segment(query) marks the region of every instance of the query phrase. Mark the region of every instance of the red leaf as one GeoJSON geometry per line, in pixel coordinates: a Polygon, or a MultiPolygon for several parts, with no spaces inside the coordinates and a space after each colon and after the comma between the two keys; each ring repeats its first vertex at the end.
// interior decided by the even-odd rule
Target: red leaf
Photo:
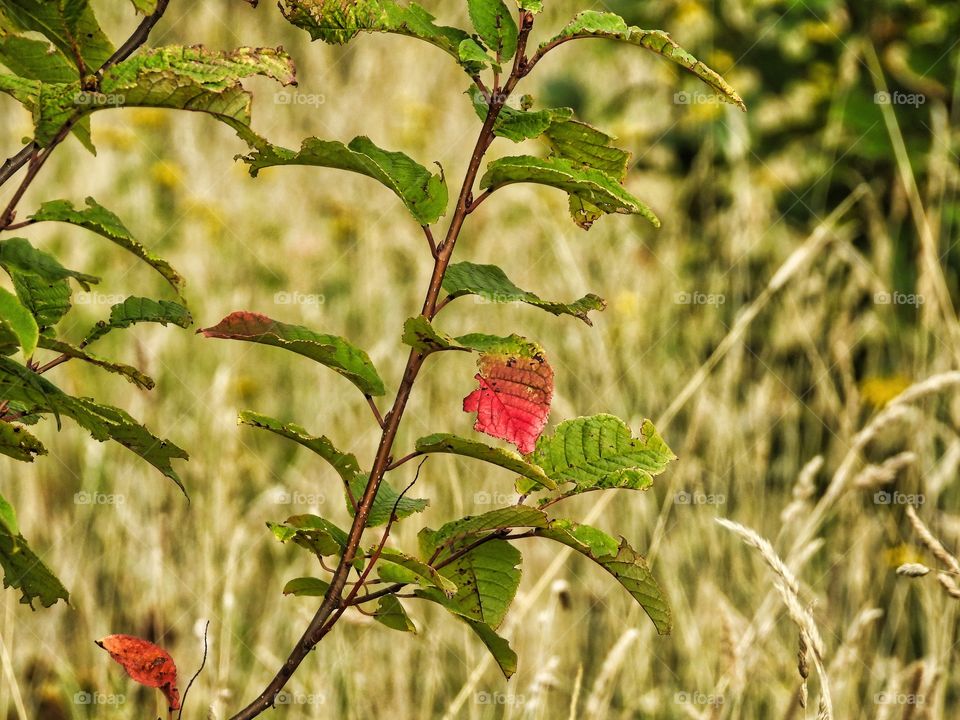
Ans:
{"type": "Polygon", "coordinates": [[[532,356],[491,354],[482,354],[479,361],[480,372],[475,376],[481,386],[463,400],[464,412],[477,412],[476,430],[513,443],[524,455],[533,452],[536,441],[546,425],[553,393],[553,371],[544,356],[537,354],[532,356]]]}
{"type": "Polygon", "coordinates": [[[160,689],[167,699],[170,709],[175,710],[180,709],[180,696],[177,687],[177,669],[171,656],[166,651],[154,644],[134,636],[115,634],[106,637],[95,643],[108,652],[113,659],[122,666],[132,679],[143,685],[160,689]]]}

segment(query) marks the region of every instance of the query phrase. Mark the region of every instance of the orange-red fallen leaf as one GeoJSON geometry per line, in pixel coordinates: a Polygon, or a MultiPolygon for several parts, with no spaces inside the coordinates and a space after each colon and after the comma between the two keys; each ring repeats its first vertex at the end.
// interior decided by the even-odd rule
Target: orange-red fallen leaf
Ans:
{"type": "Polygon", "coordinates": [[[177,711],[180,707],[180,696],[177,687],[177,668],[171,656],[165,650],[150,642],[130,635],[114,634],[97,641],[97,645],[106,650],[115,661],[121,665],[132,679],[143,685],[160,689],[167,699],[170,708],[177,711]]]}
{"type": "Polygon", "coordinates": [[[476,376],[480,387],[464,399],[463,408],[466,413],[477,412],[476,430],[512,443],[524,454],[532,453],[537,440],[546,425],[549,414],[554,384],[553,371],[544,356],[538,354],[531,357],[494,354],[482,354],[479,361],[480,371],[476,376]]]}

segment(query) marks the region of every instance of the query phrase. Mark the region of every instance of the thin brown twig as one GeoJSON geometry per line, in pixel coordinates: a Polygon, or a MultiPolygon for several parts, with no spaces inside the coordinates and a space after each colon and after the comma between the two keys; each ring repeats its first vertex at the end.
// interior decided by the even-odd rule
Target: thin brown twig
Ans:
{"type": "Polygon", "coordinates": [[[411,460],[412,460],[425,454],[419,451],[418,451],[414,451],[393,462],[387,467],[387,471],[395,470],[411,460]]]}
{"type": "Polygon", "coordinates": [[[32,219],[28,219],[18,223],[14,223],[6,227],[4,230],[11,231],[23,228],[31,225],[36,223],[36,221],[32,219]]]}
{"type": "Polygon", "coordinates": [[[63,354],[34,370],[38,374],[42,374],[70,360],[71,356],[63,354]]]}
{"type": "Polygon", "coordinates": [[[208,631],[210,623],[208,619],[204,628],[203,645],[204,651],[200,666],[188,683],[181,699],[180,708],[177,720],[181,720],[184,706],[185,706],[188,694],[194,682],[202,672],[206,663],[208,652],[208,631]]]}
{"type": "Polygon", "coordinates": [[[393,506],[389,519],[376,549],[370,556],[369,561],[348,595],[341,603],[341,607],[346,607],[354,600],[378,561],[389,537],[394,524],[397,520],[397,510],[404,495],[412,488],[419,478],[420,471],[427,458],[420,463],[413,479],[398,496],[393,506]]]}
{"type": "MultiPolygon", "coordinates": [[[[442,569],[487,542],[498,539],[509,541],[534,537],[535,533],[531,531],[510,536],[511,529],[505,529],[500,532],[494,532],[484,536],[470,545],[446,558],[433,567],[437,570],[442,569]]],[[[407,583],[396,583],[388,587],[363,596],[353,601],[353,605],[368,602],[390,594],[395,594],[407,585],[407,583]]]]}
{"type": "Polygon", "coordinates": [[[455,299],[453,296],[447,295],[444,299],[440,301],[436,307],[434,312],[434,316],[440,312],[444,308],[455,299]]]}
{"type": "Polygon", "coordinates": [[[382,430],[385,426],[384,419],[374,399],[371,395],[364,395],[373,413],[375,418],[379,425],[382,430]]]}
{"type": "Polygon", "coordinates": [[[22,148],[17,153],[5,160],[0,168],[0,187],[4,184],[21,168],[28,162],[33,153],[37,148],[32,142],[22,148]]]}
{"type": "MultiPolygon", "coordinates": [[[[0,230],[9,230],[14,222],[17,205],[54,149],[65,140],[76,123],[83,117],[84,113],[78,111],[68,119],[47,146],[42,149],[34,142],[26,146],[5,162],[0,170],[0,185],[2,185],[24,166],[28,165],[27,174],[14,194],[0,218],[0,230]]],[[[154,26],[159,22],[167,8],[170,0],[158,0],[155,10],[152,14],[144,18],[132,34],[95,73],[96,82],[102,79],[104,71],[130,57],[147,39],[154,26]]],[[[78,54],[78,62],[82,76],[86,76],[86,68],[78,54]]]]}
{"type": "Polygon", "coordinates": [[[162,19],[170,0],[158,0],[155,11],[144,18],[128,39],[108,58],[95,74],[98,79],[102,79],[104,72],[115,65],[127,59],[145,43],[154,27],[162,19]]]}
{"type": "Polygon", "coordinates": [[[422,227],[431,250],[431,254],[435,260],[437,257],[437,246],[433,235],[432,230],[429,225],[423,225],[422,227]]]}
{"type": "Polygon", "coordinates": [[[477,197],[471,204],[468,211],[469,213],[473,213],[481,204],[493,194],[494,190],[493,188],[490,188],[477,197]]]}

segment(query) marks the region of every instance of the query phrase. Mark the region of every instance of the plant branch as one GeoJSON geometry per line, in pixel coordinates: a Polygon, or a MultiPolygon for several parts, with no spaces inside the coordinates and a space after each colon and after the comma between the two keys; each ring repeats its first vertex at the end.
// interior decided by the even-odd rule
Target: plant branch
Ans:
{"type": "Polygon", "coordinates": [[[583,34],[576,34],[558,38],[542,45],[532,57],[526,65],[523,71],[523,76],[529,74],[533,69],[549,52],[562,45],[573,40],[582,39],[596,39],[601,37],[585,33],[583,34]]]}
{"type": "Polygon", "coordinates": [[[32,143],[25,146],[14,155],[7,159],[0,168],[0,187],[4,184],[21,168],[29,161],[33,153],[37,149],[35,145],[32,143]]]}
{"type": "Polygon", "coordinates": [[[200,666],[188,683],[181,699],[180,709],[176,720],[181,720],[184,708],[188,694],[194,682],[202,672],[206,663],[208,652],[208,638],[209,620],[205,624],[203,642],[204,651],[200,666]]]}
{"type": "Polygon", "coordinates": [[[470,206],[468,212],[472,213],[487,199],[491,196],[495,189],[491,188],[488,189],[474,200],[470,206]]]}
{"type": "Polygon", "coordinates": [[[419,451],[414,451],[397,460],[391,463],[387,468],[388,472],[394,470],[398,468],[409,461],[414,459],[423,455],[423,453],[419,451]]]}
{"type": "Polygon", "coordinates": [[[422,228],[425,234],[427,240],[430,247],[432,256],[436,259],[437,255],[437,248],[435,240],[432,231],[430,227],[425,224],[422,228]]]}
{"type": "MultiPolygon", "coordinates": [[[[0,169],[0,186],[4,185],[23,165],[28,165],[28,172],[0,217],[0,231],[11,229],[15,217],[16,207],[53,150],[66,138],[76,123],[84,116],[78,112],[69,118],[46,147],[42,149],[34,142],[24,147],[16,154],[5,161],[0,169]]],[[[155,11],[143,19],[133,33],[95,73],[97,83],[102,78],[104,71],[130,57],[147,39],[150,33],[166,11],[170,0],[158,0],[155,11]]],[[[86,72],[80,59],[81,73],[86,72]]]]}
{"type": "Polygon", "coordinates": [[[0,231],[5,230],[14,223],[17,205],[49,157],[53,149],[66,137],[72,124],[68,122],[63,126],[49,146],[43,150],[39,150],[34,146],[27,163],[28,167],[26,174],[4,210],[0,216],[0,231]]]}
{"type": "Polygon", "coordinates": [[[70,360],[71,356],[63,354],[34,370],[38,374],[42,374],[70,360]]]}
{"type": "MultiPolygon", "coordinates": [[[[358,506],[345,547],[321,604],[309,625],[272,680],[256,699],[230,720],[251,720],[273,706],[277,695],[317,643],[329,632],[346,610],[343,600],[343,594],[352,563],[356,556],[372,506],[388,466],[397,431],[426,355],[412,348],[392,407],[385,417],[381,438],[365,490],[358,506]]],[[[472,193],[483,158],[494,139],[493,128],[503,106],[520,79],[527,61],[524,54],[527,40],[533,25],[533,15],[526,11],[520,11],[521,27],[513,70],[503,89],[492,100],[467,168],[452,219],[444,240],[437,248],[432,276],[424,298],[422,314],[431,320],[436,313],[443,280],[472,201],[472,193]]]]}
{"type": "Polygon", "coordinates": [[[365,395],[367,401],[381,429],[384,429],[385,426],[384,419],[373,397],[369,395],[365,395]]]}
{"type": "Polygon", "coordinates": [[[5,230],[10,231],[16,230],[32,225],[36,223],[36,221],[32,219],[29,219],[18,223],[14,223],[6,227],[5,230]]]}
{"type": "MultiPolygon", "coordinates": [[[[464,556],[464,555],[489,541],[496,539],[513,540],[534,537],[535,533],[531,531],[515,535],[510,535],[511,529],[505,528],[500,531],[491,533],[480,538],[469,546],[438,563],[434,568],[439,570],[464,556]]],[[[363,596],[354,600],[352,604],[356,605],[368,602],[391,594],[395,594],[405,587],[408,583],[396,583],[388,587],[363,596]]]]}
{"type": "Polygon", "coordinates": [[[418,467],[414,478],[398,496],[391,510],[391,514],[377,547],[370,557],[369,561],[348,595],[341,604],[341,609],[348,607],[354,600],[378,561],[386,544],[393,526],[397,519],[397,510],[404,495],[412,488],[419,478],[420,470],[427,459],[425,458],[418,467]]]}
{"type": "Polygon", "coordinates": [[[438,313],[455,299],[457,299],[452,296],[448,295],[442,300],[438,303],[435,309],[434,316],[438,313]]]}
{"type": "Polygon", "coordinates": [[[127,59],[145,43],[154,27],[163,16],[170,0],[158,0],[155,11],[144,18],[132,34],[104,63],[96,72],[97,80],[101,79],[106,70],[127,59]]]}

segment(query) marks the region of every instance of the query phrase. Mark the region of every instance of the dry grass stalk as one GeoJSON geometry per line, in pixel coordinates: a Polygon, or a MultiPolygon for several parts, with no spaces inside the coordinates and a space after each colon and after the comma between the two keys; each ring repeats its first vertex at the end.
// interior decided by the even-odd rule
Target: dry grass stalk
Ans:
{"type": "Polygon", "coordinates": [[[808,654],[808,644],[806,636],[801,628],[798,638],[798,672],[801,678],[801,683],[798,694],[799,706],[804,709],[807,707],[808,693],[808,685],[807,681],[809,677],[808,654]]]}
{"type": "Polygon", "coordinates": [[[887,459],[880,465],[868,465],[856,476],[852,483],[855,488],[867,490],[891,484],[901,470],[914,464],[917,459],[916,454],[911,452],[903,452],[887,459]]]}
{"type": "Polygon", "coordinates": [[[921,690],[923,685],[925,666],[923,662],[918,662],[912,674],[907,695],[909,700],[905,705],[902,720],[914,720],[918,703],[922,702],[921,690]]]}
{"type": "Polygon", "coordinates": [[[930,568],[920,563],[905,563],[896,568],[897,575],[913,578],[926,576],[930,572],[930,568]]]}
{"type": "Polygon", "coordinates": [[[741,538],[744,542],[758,550],[764,560],[777,576],[778,580],[775,584],[787,608],[791,618],[805,636],[805,640],[812,651],[812,659],[820,681],[821,688],[819,717],[828,719],[833,717],[832,701],[830,693],[828,677],[823,663],[824,651],[824,643],[818,627],[810,611],[802,605],[799,596],[800,582],[775,551],[770,542],[751,529],[723,518],[717,518],[717,522],[741,538]]]}
{"type": "Polygon", "coordinates": [[[960,575],[960,560],[946,549],[943,545],[934,535],[919,517],[915,510],[911,505],[906,506],[906,514],[914,530],[922,543],[939,561],[945,565],[955,574],[960,575]]]}
{"type": "Polygon", "coordinates": [[[577,673],[575,677],[573,689],[571,695],[569,710],[569,716],[568,720],[576,720],[578,716],[578,708],[580,695],[582,687],[583,673],[584,671],[582,663],[577,667],[577,673]]]}
{"type": "Polygon", "coordinates": [[[815,478],[822,468],[824,463],[823,455],[817,455],[805,464],[800,472],[792,490],[792,501],[785,507],[780,516],[781,522],[785,525],[790,524],[792,520],[799,516],[806,510],[809,501],[816,491],[815,478]]]}
{"type": "Polygon", "coordinates": [[[630,627],[621,637],[609,652],[602,665],[587,702],[586,718],[604,718],[606,714],[615,684],[615,679],[623,664],[630,648],[640,635],[638,630],[630,627]]]}
{"type": "Polygon", "coordinates": [[[956,599],[960,599],[960,587],[952,575],[944,572],[937,573],[937,578],[941,585],[949,596],[956,599]]]}

